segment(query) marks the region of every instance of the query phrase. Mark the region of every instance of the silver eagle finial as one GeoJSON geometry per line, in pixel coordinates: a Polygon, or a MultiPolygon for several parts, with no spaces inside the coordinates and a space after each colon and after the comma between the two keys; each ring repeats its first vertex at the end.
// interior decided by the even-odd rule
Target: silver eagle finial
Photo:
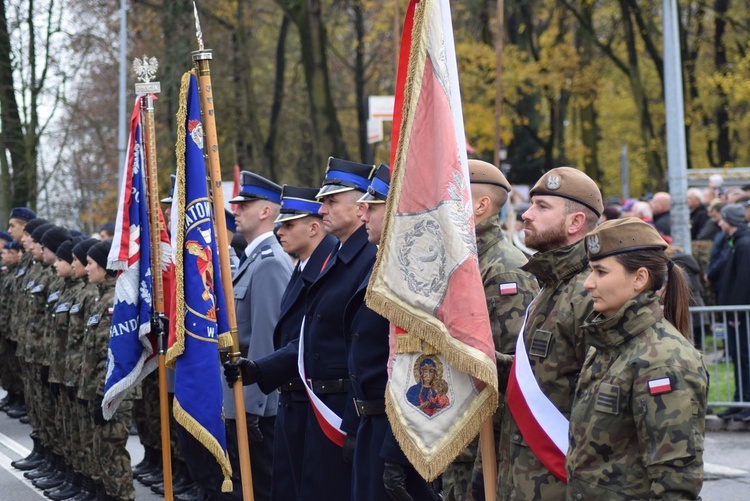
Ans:
{"type": "Polygon", "coordinates": [[[133,62],[133,70],[141,82],[148,83],[154,79],[159,66],[157,58],[144,55],[142,59],[135,58],[133,62]]]}

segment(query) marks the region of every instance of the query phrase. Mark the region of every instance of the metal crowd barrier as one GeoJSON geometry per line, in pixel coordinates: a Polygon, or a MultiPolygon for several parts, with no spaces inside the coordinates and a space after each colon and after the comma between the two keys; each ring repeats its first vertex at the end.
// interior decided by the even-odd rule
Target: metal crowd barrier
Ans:
{"type": "Polygon", "coordinates": [[[702,351],[710,377],[709,398],[709,406],[750,407],[750,399],[742,399],[743,390],[750,392],[750,388],[746,388],[750,383],[750,305],[730,305],[728,306],[703,306],[690,308],[693,337],[696,347],[702,351]],[[735,387],[739,387],[739,400],[734,400],[735,387]]]}

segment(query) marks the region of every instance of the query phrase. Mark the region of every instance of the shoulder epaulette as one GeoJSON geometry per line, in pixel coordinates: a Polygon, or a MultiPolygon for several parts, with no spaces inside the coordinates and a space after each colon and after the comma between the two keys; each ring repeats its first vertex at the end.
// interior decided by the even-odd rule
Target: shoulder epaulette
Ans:
{"type": "Polygon", "coordinates": [[[260,251],[261,258],[264,259],[270,257],[274,255],[272,247],[270,245],[266,245],[261,248],[260,251]]]}

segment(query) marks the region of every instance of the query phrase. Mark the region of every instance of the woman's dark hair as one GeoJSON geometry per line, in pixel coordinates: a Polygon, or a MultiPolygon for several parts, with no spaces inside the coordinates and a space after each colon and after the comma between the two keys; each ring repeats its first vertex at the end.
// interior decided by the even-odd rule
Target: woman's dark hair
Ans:
{"type": "Polygon", "coordinates": [[[673,265],[663,250],[640,250],[619,254],[613,257],[625,268],[628,273],[632,273],[642,267],[646,268],[649,274],[650,290],[657,292],[666,284],[666,288],[662,294],[661,302],[664,308],[665,318],[671,323],[690,341],[691,337],[689,319],[689,309],[690,291],[686,280],[680,267],[673,265]]]}

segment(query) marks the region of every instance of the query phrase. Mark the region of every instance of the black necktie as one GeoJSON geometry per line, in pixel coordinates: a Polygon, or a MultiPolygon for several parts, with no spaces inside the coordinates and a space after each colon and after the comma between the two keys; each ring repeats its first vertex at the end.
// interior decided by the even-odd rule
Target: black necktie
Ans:
{"type": "Polygon", "coordinates": [[[239,263],[238,268],[239,269],[247,258],[247,254],[243,251],[239,259],[239,263]]]}

